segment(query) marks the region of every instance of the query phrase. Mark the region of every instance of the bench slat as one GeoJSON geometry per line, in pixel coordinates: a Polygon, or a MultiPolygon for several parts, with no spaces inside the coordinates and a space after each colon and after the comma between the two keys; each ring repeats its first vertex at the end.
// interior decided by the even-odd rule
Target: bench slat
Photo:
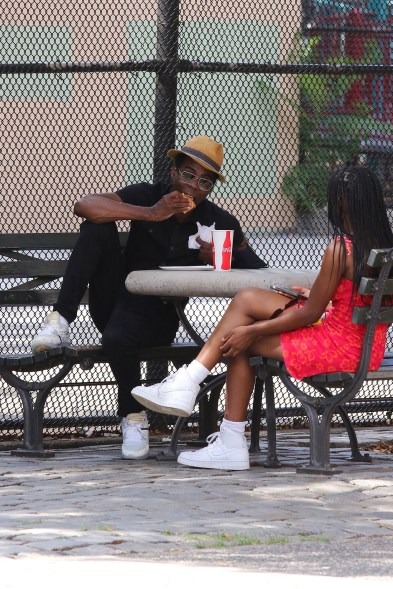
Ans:
{"type": "Polygon", "coordinates": [[[59,277],[63,276],[67,265],[68,260],[57,260],[55,261],[51,260],[31,259],[26,261],[4,262],[0,262],[0,277],[14,278],[47,277],[59,277]]]}
{"type": "Polygon", "coordinates": [[[77,233],[48,233],[44,234],[40,233],[35,233],[33,234],[9,234],[1,235],[0,240],[0,252],[3,250],[24,250],[22,249],[33,250],[62,249],[72,249],[74,246],[79,234],[77,233]]]}
{"type": "MultiPolygon", "coordinates": [[[[328,387],[340,387],[345,383],[350,381],[354,378],[354,373],[344,372],[339,372],[335,373],[329,373],[317,374],[311,377],[304,379],[304,381],[312,384],[328,387]]],[[[368,372],[365,381],[382,380],[389,380],[393,378],[393,353],[390,351],[386,351],[385,356],[378,370],[368,372]]],[[[254,366],[265,365],[270,369],[279,372],[286,372],[286,368],[283,363],[269,358],[257,357],[252,357],[250,360],[250,365],[254,366]]]]}
{"type": "Polygon", "coordinates": [[[54,359],[61,360],[63,356],[63,350],[61,347],[57,347],[50,350],[33,354],[28,354],[8,355],[0,356],[0,366],[8,368],[21,368],[34,371],[38,365],[44,364],[50,366],[50,360],[54,359]]]}
{"type": "Polygon", "coordinates": [[[372,249],[369,255],[368,262],[367,260],[367,265],[372,268],[380,268],[384,262],[390,250],[388,249],[372,249]]]}
{"type": "MultiPolygon", "coordinates": [[[[369,319],[370,311],[370,307],[354,307],[353,312],[352,319],[353,323],[358,324],[363,324],[368,323],[369,319]]],[[[393,306],[388,307],[380,307],[377,323],[381,324],[389,324],[393,322],[393,306]]]]}
{"type": "MultiPolygon", "coordinates": [[[[21,250],[25,249],[29,250],[72,249],[74,246],[79,236],[79,233],[36,233],[32,234],[2,234],[0,237],[0,252],[3,250],[21,250]]],[[[125,244],[128,237],[128,232],[119,232],[120,243],[124,247],[125,244]]]]}
{"type": "MultiPolygon", "coordinates": [[[[359,293],[363,295],[373,295],[375,286],[377,283],[377,279],[369,277],[362,277],[359,287],[359,293]]],[[[387,294],[393,294],[393,279],[388,279],[385,284],[384,293],[387,294]]]]}
{"type": "MultiPolygon", "coordinates": [[[[50,361],[62,362],[68,359],[74,359],[77,363],[86,360],[90,360],[94,363],[107,363],[107,358],[101,345],[91,345],[93,346],[60,347],[35,354],[26,354],[8,355],[0,356],[0,366],[8,368],[19,368],[24,371],[33,371],[38,370],[42,367],[47,367],[51,365],[50,361]]],[[[201,348],[192,342],[185,342],[183,343],[175,343],[165,346],[158,346],[147,348],[142,348],[139,352],[140,361],[153,360],[166,360],[170,361],[175,360],[181,362],[189,362],[195,357],[201,348]]]]}
{"type": "MultiPolygon", "coordinates": [[[[45,289],[41,290],[18,290],[0,291],[0,306],[52,306],[57,302],[58,296],[58,290],[52,289],[45,289]]],[[[85,304],[89,301],[86,293],[82,300],[82,304],[85,304]]]]}

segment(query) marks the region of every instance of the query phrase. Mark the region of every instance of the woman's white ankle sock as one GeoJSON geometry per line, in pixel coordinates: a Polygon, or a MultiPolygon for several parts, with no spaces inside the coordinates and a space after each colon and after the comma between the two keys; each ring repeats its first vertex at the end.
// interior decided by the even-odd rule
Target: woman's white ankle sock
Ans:
{"type": "Polygon", "coordinates": [[[244,434],[246,425],[247,423],[246,421],[238,422],[231,421],[224,418],[222,422],[222,426],[226,428],[241,434],[244,434]]]}
{"type": "Polygon", "coordinates": [[[192,380],[197,384],[201,384],[210,373],[211,372],[197,360],[193,360],[190,364],[186,369],[186,371],[192,380]]]}

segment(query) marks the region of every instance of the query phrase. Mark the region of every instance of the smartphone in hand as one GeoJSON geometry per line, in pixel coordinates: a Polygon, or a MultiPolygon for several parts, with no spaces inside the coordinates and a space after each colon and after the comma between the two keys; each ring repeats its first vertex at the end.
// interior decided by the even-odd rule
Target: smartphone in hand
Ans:
{"type": "Polygon", "coordinates": [[[303,294],[288,288],[284,286],[276,285],[272,285],[270,288],[275,291],[289,298],[303,300],[307,300],[308,298],[307,296],[303,295],[303,294]]]}

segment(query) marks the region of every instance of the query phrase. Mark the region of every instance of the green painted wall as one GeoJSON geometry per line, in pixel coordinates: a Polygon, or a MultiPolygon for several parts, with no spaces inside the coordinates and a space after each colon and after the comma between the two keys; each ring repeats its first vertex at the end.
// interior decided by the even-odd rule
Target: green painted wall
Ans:
{"type": "MultiPolygon", "coordinates": [[[[71,61],[72,57],[71,46],[71,31],[69,27],[61,26],[22,26],[0,25],[0,59],[2,63],[63,62],[71,61]]],[[[23,74],[10,76],[2,75],[0,79],[0,99],[25,100],[47,98],[62,101],[70,100],[71,92],[71,85],[72,81],[71,74],[23,74]]]]}

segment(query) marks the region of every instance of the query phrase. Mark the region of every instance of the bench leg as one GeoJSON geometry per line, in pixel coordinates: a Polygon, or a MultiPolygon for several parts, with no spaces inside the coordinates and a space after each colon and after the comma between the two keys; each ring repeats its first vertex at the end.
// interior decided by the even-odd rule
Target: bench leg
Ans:
{"type": "Polygon", "coordinates": [[[44,383],[30,382],[24,380],[8,369],[2,368],[1,375],[4,379],[6,383],[13,387],[18,393],[21,399],[23,407],[24,426],[22,447],[11,451],[11,455],[36,458],[51,458],[56,454],[52,451],[44,450],[43,443],[43,418],[45,402],[52,390],[70,371],[74,364],[73,360],[69,359],[62,366],[55,376],[51,378],[44,383]],[[33,393],[36,393],[36,399],[33,398],[33,393]]]}
{"type": "Polygon", "coordinates": [[[267,456],[263,465],[267,468],[279,468],[281,465],[277,457],[276,436],[276,419],[273,378],[263,367],[259,366],[257,369],[257,376],[255,384],[253,405],[252,409],[251,430],[251,442],[249,450],[251,454],[260,452],[259,434],[260,428],[262,401],[263,390],[265,386],[266,404],[267,440],[267,456]]]}
{"type": "Polygon", "coordinates": [[[275,398],[274,400],[274,388],[272,375],[268,375],[265,382],[266,393],[266,409],[267,431],[267,442],[268,444],[266,460],[263,465],[267,468],[280,468],[281,464],[278,459],[277,454],[276,425],[275,398]]]}
{"type": "Polygon", "coordinates": [[[52,388],[42,390],[38,392],[34,403],[30,392],[18,387],[16,389],[22,401],[23,406],[24,420],[23,442],[21,447],[11,451],[11,455],[15,456],[37,458],[50,458],[56,456],[53,451],[44,450],[43,445],[43,412],[45,402],[52,388]]]}
{"type": "MultiPolygon", "coordinates": [[[[351,461],[358,462],[367,462],[371,463],[372,459],[368,453],[362,454],[360,451],[357,436],[354,428],[346,411],[344,407],[338,405],[337,411],[342,419],[344,425],[347,431],[350,443],[351,451],[351,461]]],[[[314,387],[318,390],[326,397],[333,397],[332,393],[327,389],[323,387],[314,387]]]]}
{"type": "MultiPolygon", "coordinates": [[[[169,448],[163,452],[157,455],[157,460],[162,461],[170,461],[177,460],[178,452],[177,448],[180,436],[184,426],[187,423],[188,417],[179,417],[176,423],[174,430],[172,434],[169,448]]],[[[225,382],[226,378],[226,372],[215,376],[202,387],[196,399],[196,404],[200,402],[211,391],[221,389],[225,382]]]]}
{"type": "Polygon", "coordinates": [[[320,411],[310,404],[302,403],[305,409],[308,417],[310,426],[310,461],[308,465],[300,466],[296,469],[298,473],[303,473],[331,475],[342,471],[332,467],[330,463],[330,424],[335,407],[332,405],[326,406],[320,411]]]}
{"type": "Polygon", "coordinates": [[[262,408],[262,400],[265,378],[260,378],[257,376],[255,381],[253,401],[252,409],[251,424],[251,434],[249,450],[250,454],[256,454],[261,451],[260,444],[260,427],[262,408]]]}
{"type": "Polygon", "coordinates": [[[362,454],[360,451],[357,436],[355,430],[345,409],[341,405],[336,409],[340,415],[342,419],[348,435],[350,443],[351,451],[351,456],[350,461],[357,462],[366,462],[371,463],[373,458],[367,453],[362,454]]]}
{"type": "Polygon", "coordinates": [[[351,456],[350,460],[354,462],[367,462],[371,463],[372,459],[368,453],[362,454],[360,451],[357,437],[356,433],[347,413],[343,407],[339,406],[337,410],[340,415],[342,419],[348,435],[350,443],[351,451],[351,456]]]}
{"type": "Polygon", "coordinates": [[[314,398],[300,390],[287,374],[280,372],[279,377],[287,388],[301,403],[309,419],[310,431],[310,461],[308,465],[299,467],[296,472],[308,472],[312,474],[325,474],[330,475],[341,471],[331,466],[330,461],[330,429],[332,416],[337,409],[343,418],[343,419],[349,435],[353,454],[358,452],[357,438],[349,419],[344,409],[340,405],[338,396],[332,394],[324,387],[313,385],[313,388],[323,395],[326,399],[314,398]]]}

